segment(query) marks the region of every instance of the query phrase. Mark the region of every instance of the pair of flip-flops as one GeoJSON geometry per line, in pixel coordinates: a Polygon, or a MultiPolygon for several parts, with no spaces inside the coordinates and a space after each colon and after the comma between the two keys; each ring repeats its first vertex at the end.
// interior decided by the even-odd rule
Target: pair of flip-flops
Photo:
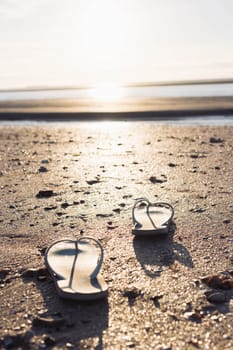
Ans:
{"type": "MultiPolygon", "coordinates": [[[[100,241],[92,237],[82,237],[76,240],[66,239],[60,240],[52,244],[47,250],[45,254],[45,262],[47,267],[55,282],[56,288],[59,295],[64,298],[79,300],[91,300],[106,297],[108,288],[100,272],[103,261],[103,248],[100,241]]],[[[134,227],[132,231],[133,235],[159,235],[168,233],[170,224],[174,214],[174,211],[171,205],[167,203],[151,203],[145,198],[141,198],[136,200],[132,213],[134,227]]]]}

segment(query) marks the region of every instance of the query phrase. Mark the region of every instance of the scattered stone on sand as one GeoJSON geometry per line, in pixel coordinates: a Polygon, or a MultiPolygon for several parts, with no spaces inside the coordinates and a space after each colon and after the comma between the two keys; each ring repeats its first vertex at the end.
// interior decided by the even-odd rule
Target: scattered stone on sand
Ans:
{"type": "Polygon", "coordinates": [[[191,154],[190,157],[194,159],[195,159],[199,158],[199,154],[195,153],[196,154],[191,154]]]}
{"type": "Polygon", "coordinates": [[[2,279],[6,278],[6,276],[12,271],[8,268],[1,268],[0,271],[0,279],[2,279]]]}
{"type": "Polygon", "coordinates": [[[210,137],[209,140],[210,143],[222,143],[225,141],[223,139],[216,137],[210,137]]]}
{"type": "Polygon", "coordinates": [[[223,222],[224,224],[228,224],[232,222],[231,221],[230,219],[227,219],[223,220],[223,222]]]}
{"type": "Polygon", "coordinates": [[[54,227],[60,225],[60,223],[58,222],[53,222],[52,225],[54,227]]]}
{"type": "Polygon", "coordinates": [[[43,208],[45,209],[43,210],[48,211],[57,209],[57,206],[51,205],[43,208]]]}
{"type": "Polygon", "coordinates": [[[193,153],[189,156],[193,159],[204,158],[206,158],[206,155],[202,153],[193,153]]]}
{"type": "Polygon", "coordinates": [[[45,173],[43,172],[48,172],[48,169],[46,167],[42,166],[38,169],[38,172],[45,173]]]}
{"type": "Polygon", "coordinates": [[[61,205],[61,208],[65,209],[70,206],[72,205],[67,202],[63,202],[61,205]]]}
{"type": "Polygon", "coordinates": [[[167,166],[171,167],[175,167],[178,166],[174,163],[171,162],[167,164],[169,165],[167,166]]]}
{"type": "Polygon", "coordinates": [[[124,207],[127,205],[124,203],[120,203],[119,206],[123,208],[124,207]]]}
{"type": "Polygon", "coordinates": [[[160,179],[155,176],[151,176],[149,179],[150,182],[154,184],[159,183],[163,183],[167,181],[168,180],[162,179],[160,179]]]}
{"type": "Polygon", "coordinates": [[[227,301],[227,297],[225,293],[224,292],[216,291],[211,291],[206,293],[207,300],[212,303],[223,303],[227,301]]]}
{"type": "Polygon", "coordinates": [[[113,224],[109,224],[108,222],[107,227],[108,230],[113,230],[117,228],[119,226],[115,225],[113,227],[113,224]]]}
{"type": "Polygon", "coordinates": [[[105,218],[110,217],[114,214],[107,214],[97,213],[96,216],[98,218],[105,218]]]}
{"type": "Polygon", "coordinates": [[[36,198],[49,198],[56,195],[57,194],[52,191],[54,190],[41,190],[37,193],[36,198]]]}
{"type": "Polygon", "coordinates": [[[214,275],[202,277],[201,280],[203,282],[207,285],[212,288],[219,289],[227,290],[229,289],[233,289],[233,277],[231,271],[225,271],[225,272],[214,275]]]}
{"type": "Polygon", "coordinates": [[[37,277],[35,278],[40,279],[48,276],[48,274],[47,269],[43,268],[29,268],[27,269],[22,271],[21,275],[23,276],[21,277],[28,278],[32,278],[37,277]]]}
{"type": "Polygon", "coordinates": [[[38,316],[33,319],[33,325],[36,327],[59,327],[64,325],[65,323],[65,318],[58,316],[38,316]]]}
{"type": "Polygon", "coordinates": [[[195,213],[202,213],[206,211],[206,209],[202,208],[192,208],[188,211],[195,213]]]}
{"type": "Polygon", "coordinates": [[[92,185],[96,184],[100,182],[99,178],[91,180],[88,180],[86,181],[88,185],[92,185]]]}

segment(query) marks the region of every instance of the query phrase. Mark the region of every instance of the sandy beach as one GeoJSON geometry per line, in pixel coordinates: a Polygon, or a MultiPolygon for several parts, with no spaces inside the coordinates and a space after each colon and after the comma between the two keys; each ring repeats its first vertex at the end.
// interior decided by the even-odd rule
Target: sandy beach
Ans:
{"type": "Polygon", "coordinates": [[[233,212],[232,196],[233,174],[232,150],[233,126],[162,126],[152,122],[112,122],[88,123],[56,123],[37,125],[0,126],[0,184],[1,188],[0,233],[1,238],[0,255],[0,349],[131,349],[180,350],[195,349],[228,350],[233,349],[233,252],[232,248],[233,212]],[[44,252],[53,241],[66,237],[75,238],[81,235],[93,236],[102,242],[105,252],[102,274],[109,287],[108,299],[87,303],[63,300],[57,295],[54,284],[45,267],[44,252]],[[134,199],[143,196],[149,198],[151,202],[166,201],[172,204],[175,210],[174,222],[167,237],[135,238],[131,232],[133,226],[131,214],[134,199]],[[49,191],[43,196],[38,195],[42,191],[49,191]]]}

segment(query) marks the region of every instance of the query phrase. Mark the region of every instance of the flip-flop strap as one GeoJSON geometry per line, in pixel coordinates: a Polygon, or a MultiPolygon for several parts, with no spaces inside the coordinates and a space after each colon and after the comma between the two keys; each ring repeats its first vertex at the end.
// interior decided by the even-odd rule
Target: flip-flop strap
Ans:
{"type": "Polygon", "coordinates": [[[136,225],[139,226],[141,225],[140,222],[138,222],[135,216],[135,210],[138,204],[141,203],[146,203],[147,205],[147,211],[148,213],[148,208],[150,204],[149,200],[147,198],[143,197],[139,198],[136,198],[135,201],[134,205],[132,209],[132,216],[135,227],[136,225]]]}
{"type": "Polygon", "coordinates": [[[100,249],[100,255],[97,264],[96,268],[95,268],[90,277],[92,279],[96,278],[101,268],[103,261],[104,256],[104,252],[103,247],[100,241],[99,240],[89,236],[82,236],[84,237],[80,237],[75,243],[76,243],[76,248],[78,252],[78,242],[80,242],[82,240],[91,240],[95,242],[98,246],[100,249]]]}
{"type": "Polygon", "coordinates": [[[167,207],[171,210],[171,216],[169,218],[164,224],[168,224],[173,219],[174,213],[174,209],[172,205],[166,202],[157,202],[153,203],[150,203],[150,204],[148,208],[148,215],[150,215],[149,212],[149,207],[154,206],[167,207]]]}

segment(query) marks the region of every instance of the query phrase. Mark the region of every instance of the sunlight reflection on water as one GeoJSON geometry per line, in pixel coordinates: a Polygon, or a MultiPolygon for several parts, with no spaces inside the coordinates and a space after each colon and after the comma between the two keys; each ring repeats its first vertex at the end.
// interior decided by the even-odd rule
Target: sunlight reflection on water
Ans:
{"type": "Polygon", "coordinates": [[[98,102],[113,102],[121,100],[125,95],[125,89],[123,86],[111,85],[104,84],[97,86],[88,90],[87,93],[88,96],[98,102]]]}
{"type": "Polygon", "coordinates": [[[211,84],[169,85],[160,86],[152,84],[148,86],[144,85],[127,86],[110,84],[103,84],[92,87],[51,89],[38,89],[18,90],[0,91],[0,101],[32,100],[69,99],[85,100],[90,98],[95,100],[108,101],[117,101],[126,98],[131,98],[135,99],[142,98],[166,98],[175,97],[179,98],[186,97],[202,97],[233,96],[233,84],[223,84],[217,83],[215,84],[211,84]]]}

